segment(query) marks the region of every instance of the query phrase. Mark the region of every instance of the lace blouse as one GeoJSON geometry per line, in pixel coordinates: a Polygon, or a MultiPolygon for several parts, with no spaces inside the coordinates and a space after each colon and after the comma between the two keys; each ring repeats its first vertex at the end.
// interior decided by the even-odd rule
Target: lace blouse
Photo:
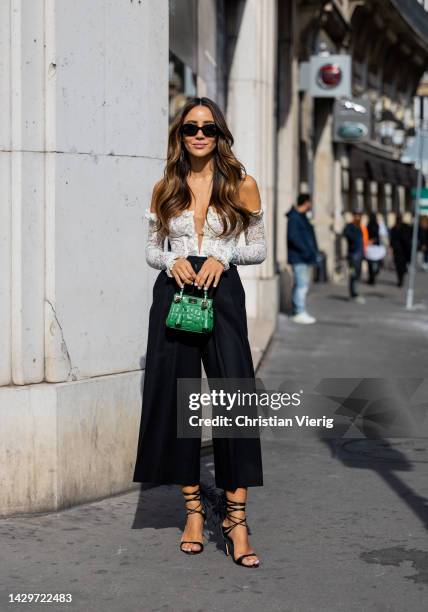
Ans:
{"type": "Polygon", "coordinates": [[[230,264],[243,265],[260,263],[264,261],[267,253],[264,223],[264,209],[252,214],[248,228],[244,233],[245,245],[237,245],[238,239],[235,234],[225,237],[220,237],[216,234],[221,233],[223,227],[220,217],[211,204],[208,208],[203,230],[203,234],[200,252],[198,248],[198,238],[195,227],[193,210],[187,210],[169,220],[169,227],[170,233],[168,237],[171,247],[171,251],[164,250],[164,241],[155,230],[156,214],[146,208],[145,215],[149,222],[146,249],[146,261],[152,267],[160,270],[164,269],[169,277],[172,277],[171,269],[176,258],[181,257],[186,258],[190,255],[213,257],[223,264],[225,270],[229,269],[230,264]]]}

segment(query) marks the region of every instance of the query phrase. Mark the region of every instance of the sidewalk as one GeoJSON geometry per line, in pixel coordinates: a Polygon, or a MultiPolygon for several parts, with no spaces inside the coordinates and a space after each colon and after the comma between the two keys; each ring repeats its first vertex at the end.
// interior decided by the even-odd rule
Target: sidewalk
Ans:
{"type": "MultiPolygon", "coordinates": [[[[263,440],[265,486],[250,490],[247,519],[252,530],[252,544],[262,560],[260,569],[238,568],[210,539],[202,555],[186,556],[177,549],[185,514],[178,487],[164,486],[138,491],[51,515],[0,520],[0,611],[42,609],[42,604],[8,604],[8,593],[31,592],[72,593],[73,604],[49,605],[50,610],[103,611],[219,611],[242,612],[249,610],[300,612],[424,612],[428,605],[428,489],[426,440],[395,440],[391,444],[348,442],[334,453],[330,444],[316,438],[303,440],[263,440]]],[[[258,376],[295,378],[324,377],[426,377],[428,358],[428,310],[405,311],[405,293],[393,285],[393,274],[384,271],[377,287],[361,289],[369,297],[365,306],[347,302],[345,287],[326,285],[313,286],[307,309],[318,318],[318,325],[300,326],[280,314],[278,327],[258,370],[258,376]]],[[[428,304],[428,275],[419,274],[416,301],[428,304]]],[[[202,481],[213,482],[212,455],[202,457],[202,481]]]]}

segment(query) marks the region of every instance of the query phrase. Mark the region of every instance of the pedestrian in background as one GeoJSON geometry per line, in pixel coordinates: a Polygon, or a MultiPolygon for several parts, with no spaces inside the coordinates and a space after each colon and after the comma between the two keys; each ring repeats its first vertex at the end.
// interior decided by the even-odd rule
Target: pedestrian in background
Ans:
{"type": "Polygon", "coordinates": [[[428,216],[425,215],[420,218],[419,239],[419,248],[422,253],[422,268],[424,271],[428,271],[428,216]]]}
{"type": "Polygon", "coordinates": [[[396,221],[390,232],[390,245],[393,251],[394,262],[397,275],[397,285],[401,287],[404,281],[404,277],[407,272],[407,268],[411,258],[412,228],[411,226],[403,221],[402,215],[399,212],[396,216],[396,221]]]}
{"type": "Polygon", "coordinates": [[[293,308],[293,322],[304,324],[312,324],[317,320],[306,311],[306,296],[309,288],[310,278],[310,270],[311,266],[316,265],[319,257],[319,253],[314,229],[308,218],[308,214],[312,207],[310,195],[306,193],[302,193],[298,195],[296,206],[292,207],[286,215],[288,219],[287,234],[288,262],[293,268],[294,283],[292,296],[293,308]]]}
{"type": "Polygon", "coordinates": [[[361,277],[361,270],[362,262],[365,256],[369,240],[367,228],[361,223],[362,213],[361,209],[355,209],[352,214],[352,221],[345,226],[344,233],[347,240],[348,248],[348,252],[347,256],[349,267],[349,285],[350,299],[362,304],[365,303],[365,298],[359,295],[357,287],[359,281],[361,277]]]}
{"type": "Polygon", "coordinates": [[[368,284],[375,285],[377,275],[379,274],[382,262],[386,254],[385,246],[382,244],[382,240],[385,230],[378,221],[376,212],[372,212],[369,216],[369,220],[367,225],[368,243],[366,250],[366,258],[368,266],[368,284]]]}

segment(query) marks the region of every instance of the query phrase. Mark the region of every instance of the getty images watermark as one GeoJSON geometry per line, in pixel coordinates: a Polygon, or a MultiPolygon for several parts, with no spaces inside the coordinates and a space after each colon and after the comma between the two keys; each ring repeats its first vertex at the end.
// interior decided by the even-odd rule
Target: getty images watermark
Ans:
{"type": "Polygon", "coordinates": [[[203,428],[211,428],[211,437],[232,438],[242,437],[247,438],[259,437],[262,433],[271,437],[315,435],[322,438],[355,438],[428,437],[428,379],[387,379],[373,378],[323,379],[318,381],[300,380],[276,380],[239,378],[216,378],[204,379],[182,378],[177,380],[177,437],[200,437],[203,428]]]}

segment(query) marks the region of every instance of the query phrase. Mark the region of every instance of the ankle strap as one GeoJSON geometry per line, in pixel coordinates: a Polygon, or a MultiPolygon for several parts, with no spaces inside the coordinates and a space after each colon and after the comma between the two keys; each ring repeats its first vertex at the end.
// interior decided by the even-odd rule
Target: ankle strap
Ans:
{"type": "Polygon", "coordinates": [[[239,502],[226,498],[226,508],[231,511],[245,511],[246,503],[247,502],[239,502]]]}
{"type": "Polygon", "coordinates": [[[199,500],[201,496],[201,494],[200,487],[193,492],[182,492],[184,497],[188,497],[190,498],[186,500],[186,504],[189,501],[199,500]]]}
{"type": "Polygon", "coordinates": [[[239,518],[233,515],[233,513],[238,511],[245,512],[246,502],[237,502],[232,500],[226,499],[226,516],[233,524],[224,529],[227,534],[234,528],[238,525],[242,525],[248,527],[246,521],[246,517],[239,518]]]}
{"type": "Polygon", "coordinates": [[[185,499],[186,510],[187,514],[197,513],[204,514],[204,508],[201,502],[201,492],[199,487],[196,491],[192,492],[182,492],[185,499]],[[194,508],[187,508],[187,504],[193,501],[197,501],[200,503],[194,508]]]}

